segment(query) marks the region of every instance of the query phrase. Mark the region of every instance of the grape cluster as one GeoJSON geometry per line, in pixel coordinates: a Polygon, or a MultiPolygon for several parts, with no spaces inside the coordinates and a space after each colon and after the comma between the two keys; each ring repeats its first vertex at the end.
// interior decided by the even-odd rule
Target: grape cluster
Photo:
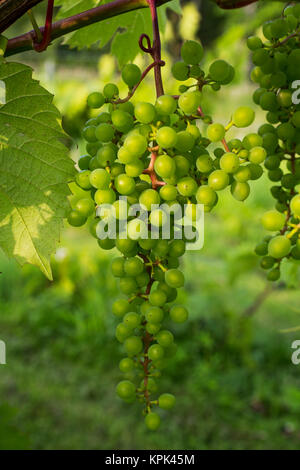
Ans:
{"type": "Polygon", "coordinates": [[[93,92],[88,98],[89,107],[103,109],[97,116],[88,120],[83,130],[87,153],[79,158],[76,184],[86,192],[86,196],[78,201],[68,217],[70,225],[81,226],[90,218],[92,234],[97,238],[99,246],[106,250],[116,248],[120,255],[112,260],[112,273],[119,281],[120,292],[125,296],[113,302],[112,311],[119,321],[116,330],[116,339],[124,345],[125,355],[118,366],[125,377],[117,386],[117,395],[129,403],[138,400],[144,404],[146,426],[153,431],[160,425],[160,415],[152,409],[156,406],[165,410],[172,408],[176,399],[171,393],[164,393],[155,398],[158,388],[156,380],[176,352],[172,324],[181,324],[188,319],[188,311],[184,306],[176,303],[177,290],[184,286],[185,281],[179,260],[186,250],[187,239],[174,237],[176,221],[172,208],[179,204],[192,226],[198,215],[197,204],[202,204],[207,212],[217,204],[219,192],[229,186],[233,197],[240,201],[245,200],[250,192],[249,181],[258,179],[263,174],[262,165],[267,155],[262,137],[251,132],[242,139],[225,140],[226,132],[232,127],[242,128],[251,125],[255,115],[251,108],[241,107],[234,112],[228,124],[213,123],[211,117],[204,114],[201,106],[204,87],[208,86],[216,90],[233,80],[233,68],[223,60],[214,61],[206,75],[199,65],[203,55],[202,46],[193,40],[183,43],[181,53],[183,61],[175,64],[173,68],[174,77],[182,81],[194,77],[195,83],[191,85],[180,85],[180,96],[163,95],[158,97],[155,103],[139,102],[134,105],[128,100],[143,76],[137,65],[127,64],[122,72],[122,78],[129,87],[127,99],[120,99],[117,85],[110,83],[104,86],[103,92],[93,92]],[[97,228],[104,217],[116,220],[116,238],[99,238],[97,228]],[[138,203],[147,213],[146,221],[131,213],[131,208],[138,203]],[[170,237],[163,237],[163,229],[171,216],[170,237]],[[104,204],[111,204],[111,210],[100,211],[104,204]],[[149,226],[154,228],[155,237],[149,235],[149,226]],[[125,237],[122,222],[127,221],[125,237]]]}
{"type": "Polygon", "coordinates": [[[297,186],[300,182],[300,100],[297,91],[300,86],[297,82],[300,78],[300,4],[287,6],[281,18],[266,22],[262,29],[265,40],[264,42],[258,37],[249,37],[247,42],[249,48],[252,52],[252,60],[255,66],[252,71],[251,78],[258,86],[253,95],[253,101],[266,112],[267,123],[263,124],[258,131],[263,147],[267,153],[264,165],[270,181],[275,183],[271,188],[271,193],[276,202],[275,209],[265,213],[262,218],[262,226],[273,234],[265,237],[256,247],[255,252],[261,257],[261,267],[268,271],[267,278],[271,281],[277,281],[280,277],[281,262],[285,259],[300,260],[300,196],[297,186]]]}

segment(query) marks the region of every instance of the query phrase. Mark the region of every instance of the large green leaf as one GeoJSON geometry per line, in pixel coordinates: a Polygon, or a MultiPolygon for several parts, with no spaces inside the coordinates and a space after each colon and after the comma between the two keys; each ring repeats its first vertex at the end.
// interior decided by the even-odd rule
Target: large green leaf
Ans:
{"type": "MultiPolygon", "coordinates": [[[[81,29],[70,34],[66,39],[66,43],[73,47],[80,49],[86,47],[90,47],[94,44],[98,44],[102,49],[112,38],[111,52],[117,57],[118,61],[121,66],[135,58],[139,51],[138,41],[140,34],[145,33],[151,35],[152,29],[150,13],[147,8],[126,13],[94,24],[81,29]]],[[[79,0],[75,2],[71,0],[56,0],[56,5],[61,7],[58,13],[58,17],[61,18],[72,15],[105,3],[109,3],[108,0],[103,1],[91,0],[79,0]]],[[[180,9],[179,0],[173,0],[158,8],[159,22],[162,31],[164,29],[166,21],[166,10],[169,8],[179,13],[180,9]]]]}
{"type": "Polygon", "coordinates": [[[50,280],[52,277],[49,257],[54,251],[59,238],[62,221],[68,207],[67,197],[69,193],[68,183],[72,177],[74,169],[66,147],[62,142],[64,136],[60,122],[60,114],[52,102],[53,96],[32,78],[32,69],[24,64],[0,62],[0,78],[5,84],[6,98],[5,103],[0,108],[0,246],[7,255],[16,259],[20,264],[31,263],[39,267],[50,280]]]}

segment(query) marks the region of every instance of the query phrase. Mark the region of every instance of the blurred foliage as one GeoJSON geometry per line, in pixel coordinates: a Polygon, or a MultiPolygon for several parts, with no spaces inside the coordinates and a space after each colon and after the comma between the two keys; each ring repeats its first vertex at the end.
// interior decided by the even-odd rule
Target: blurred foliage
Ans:
{"type": "MultiPolygon", "coordinates": [[[[37,269],[27,265],[21,270],[12,262],[0,257],[1,282],[0,287],[0,338],[7,343],[7,365],[1,366],[0,449],[299,449],[300,389],[299,368],[291,363],[291,344],[298,334],[297,330],[284,335],[279,331],[299,325],[299,293],[295,288],[299,283],[299,273],[287,267],[284,274],[285,287],[272,290],[262,305],[249,317],[246,313],[267,285],[252,249],[262,233],[259,222],[260,214],[272,204],[265,179],[254,183],[251,197],[244,204],[234,201],[226,192],[216,210],[206,216],[205,246],[201,252],[189,252],[185,258],[187,285],[179,300],[186,303],[192,314],[187,324],[173,328],[179,348],[176,356],[160,381],[161,391],[171,390],[177,397],[177,408],[167,415],[159,432],[154,435],[146,432],[138,407],[122,404],[112,392],[120,377],[117,365],[123,350],[114,337],[115,321],[110,312],[112,300],[117,296],[117,284],[108,272],[113,253],[101,251],[86,229],[67,229],[60,247],[53,260],[54,282],[49,283],[37,269]]],[[[178,91],[170,78],[170,59],[176,56],[182,37],[201,37],[206,46],[206,68],[215,57],[226,58],[237,70],[234,86],[226,88],[217,95],[209,90],[203,108],[225,124],[234,105],[251,103],[252,86],[247,80],[249,68],[248,55],[242,40],[259,26],[262,20],[278,15],[283,3],[276,2],[253,5],[244,10],[225,12],[208,3],[198,0],[198,14],[192,1],[183,4],[184,15],[182,20],[172,13],[166,26],[163,56],[168,61],[163,73],[170,92],[178,91]]],[[[75,160],[84,150],[79,131],[89,115],[84,101],[90,91],[101,88],[106,81],[120,79],[115,74],[116,60],[104,50],[70,51],[56,44],[43,55],[24,54],[24,60],[35,65],[39,79],[55,94],[56,103],[64,115],[64,126],[76,141],[71,152],[75,160]]],[[[154,99],[153,83],[149,77],[136,95],[136,99],[154,99]]],[[[134,60],[143,67],[147,60],[140,55],[134,60]]],[[[262,113],[258,115],[254,130],[262,118],[262,113]]],[[[125,87],[120,86],[121,94],[126,94],[125,87]]]]}

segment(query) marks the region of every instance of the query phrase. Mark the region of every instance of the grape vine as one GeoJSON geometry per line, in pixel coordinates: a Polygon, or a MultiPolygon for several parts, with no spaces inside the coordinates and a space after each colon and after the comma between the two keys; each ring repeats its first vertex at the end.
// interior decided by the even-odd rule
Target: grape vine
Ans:
{"type": "MultiPolygon", "coordinates": [[[[128,86],[128,96],[120,98],[117,84],[107,83],[102,92],[96,91],[88,96],[88,105],[92,108],[104,108],[96,117],[88,120],[82,133],[87,143],[87,154],[80,157],[78,164],[80,169],[76,177],[77,186],[87,191],[87,197],[80,199],[67,217],[71,225],[82,226],[91,215],[96,215],[90,228],[100,247],[106,250],[117,248],[121,255],[112,261],[112,273],[119,281],[120,292],[126,296],[113,302],[112,312],[120,321],[116,328],[116,339],[123,344],[126,355],[118,365],[125,378],[117,386],[117,395],[129,404],[137,400],[142,403],[146,426],[153,431],[160,426],[160,416],[154,408],[171,409],[175,403],[175,397],[169,393],[158,394],[157,380],[168,363],[168,359],[176,353],[172,324],[185,322],[189,316],[185,306],[175,303],[178,289],[184,285],[184,277],[179,260],[186,251],[187,238],[178,239],[175,234],[178,221],[172,211],[178,204],[193,227],[199,216],[197,204],[201,204],[206,212],[211,211],[218,201],[220,191],[229,186],[233,197],[239,201],[244,201],[250,193],[250,182],[259,179],[263,174],[263,165],[270,170],[272,180],[283,179],[282,170],[278,170],[281,159],[289,159],[287,168],[292,172],[293,186],[289,177],[284,179],[284,189],[279,186],[281,211],[264,217],[265,224],[281,230],[280,234],[257,248],[257,253],[269,249],[269,255],[263,258],[263,265],[278,263],[290,252],[291,239],[296,241],[299,223],[292,219],[290,235],[286,235],[292,212],[299,217],[299,199],[294,190],[297,167],[295,141],[298,116],[291,104],[291,92],[282,87],[287,84],[287,77],[281,71],[270,77],[275,66],[274,51],[280,61],[285,51],[296,49],[298,42],[297,32],[282,42],[278,40],[298,28],[298,7],[289,8],[284,19],[276,20],[271,27],[277,31],[275,40],[264,48],[260,38],[248,38],[248,46],[254,50],[254,62],[261,66],[254,69],[252,76],[262,85],[254,96],[274,120],[283,118],[284,126],[277,139],[275,128],[270,124],[263,124],[257,133],[248,133],[242,138],[227,139],[226,134],[232,128],[245,128],[251,125],[255,118],[254,110],[244,105],[234,111],[228,123],[213,122],[212,117],[204,112],[202,105],[203,95],[208,87],[216,92],[233,81],[235,69],[223,59],[214,60],[207,73],[200,67],[204,53],[201,43],[187,40],[181,47],[181,61],[175,63],[172,68],[174,79],[183,82],[192,77],[193,84],[179,86],[179,95],[173,96],[164,93],[160,70],[164,63],[161,59],[159,31],[154,0],[148,0],[153,24],[153,44],[145,33],[140,38],[140,48],[154,59],[143,73],[135,64],[127,64],[122,71],[122,79],[128,86]],[[152,68],[157,96],[155,104],[146,102],[130,103],[135,91],[152,68]],[[117,228],[116,238],[100,236],[98,228],[107,220],[115,220],[117,228]],[[146,222],[130,210],[137,204],[147,212],[146,222]],[[170,213],[172,222],[171,233],[167,239],[163,235],[170,213]],[[278,148],[278,142],[287,132],[290,137],[284,139],[285,150],[278,148]],[[124,233],[123,221],[128,222],[124,233]]],[[[290,58],[291,80],[298,63],[298,49],[290,58]]],[[[275,281],[274,268],[268,278],[275,281]]],[[[194,239],[200,236],[194,226],[194,239]]],[[[284,64],[289,62],[287,51],[284,64]]]]}

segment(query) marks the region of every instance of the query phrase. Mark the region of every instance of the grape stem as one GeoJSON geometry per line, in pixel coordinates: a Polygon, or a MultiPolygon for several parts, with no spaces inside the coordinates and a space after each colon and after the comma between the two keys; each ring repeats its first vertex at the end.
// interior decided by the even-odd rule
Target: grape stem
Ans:
{"type": "Polygon", "coordinates": [[[147,0],[150,10],[152,22],[153,34],[153,43],[151,48],[151,52],[149,51],[155,63],[154,71],[156,90],[157,97],[158,97],[164,94],[161,72],[161,45],[159,28],[157,10],[156,0],[147,0]]]}
{"type": "Polygon", "coordinates": [[[143,171],[144,174],[148,174],[150,177],[153,189],[157,189],[157,188],[166,184],[164,181],[162,181],[158,180],[154,167],[155,161],[157,157],[157,152],[152,151],[151,154],[150,162],[148,167],[145,169],[143,171]]]}
{"type": "Polygon", "coordinates": [[[35,30],[35,35],[33,38],[33,48],[34,48],[36,52],[41,52],[47,49],[51,41],[52,21],[53,16],[54,0],[48,0],[47,12],[46,15],[45,26],[43,32],[42,40],[40,40],[39,36],[35,30]]]}
{"type": "MultiPolygon", "coordinates": [[[[228,146],[225,138],[223,138],[221,142],[226,152],[230,152],[230,150],[228,146]]],[[[197,110],[198,116],[199,114],[202,118],[204,115],[202,108],[199,106],[197,110]]]]}

